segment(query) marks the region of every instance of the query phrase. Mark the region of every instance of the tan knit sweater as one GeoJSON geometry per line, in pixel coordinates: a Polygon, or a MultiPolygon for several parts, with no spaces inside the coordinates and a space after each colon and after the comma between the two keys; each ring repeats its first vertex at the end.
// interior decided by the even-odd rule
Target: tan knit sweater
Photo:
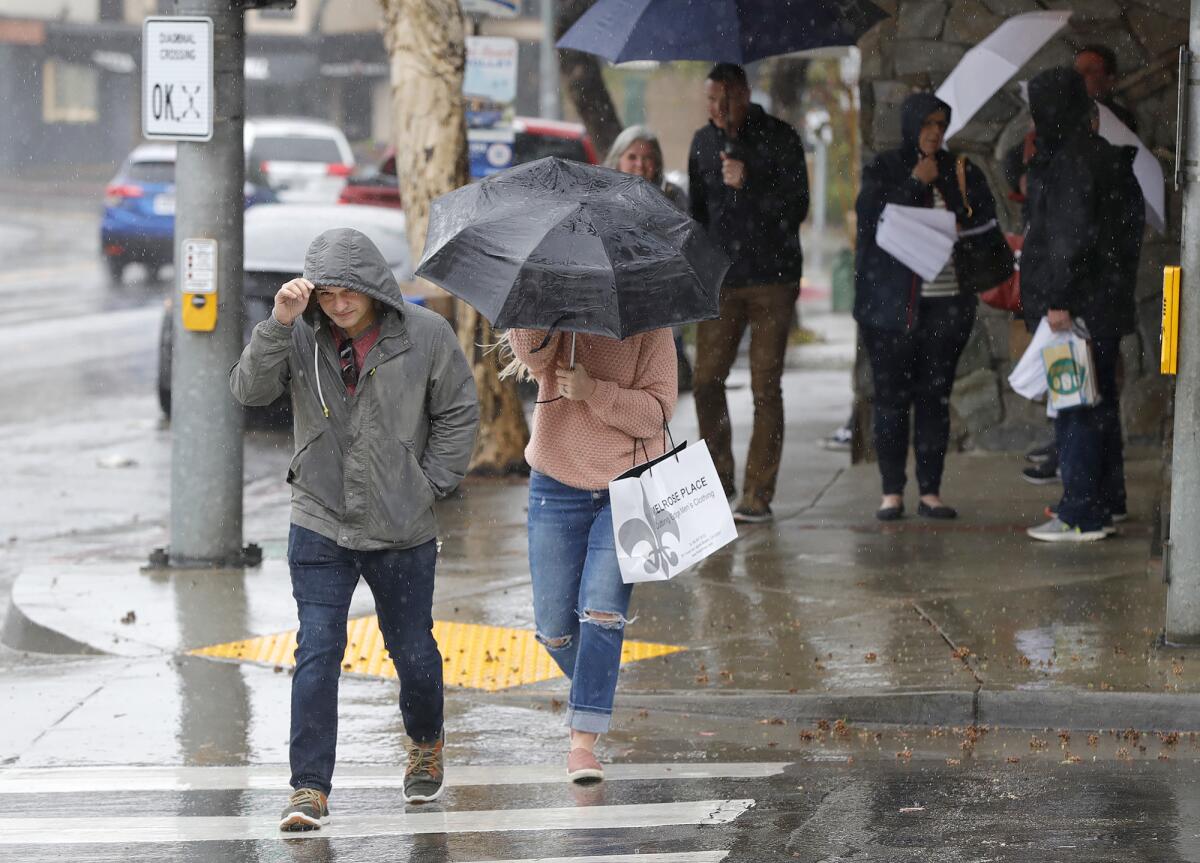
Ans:
{"type": "MultiPolygon", "coordinates": [[[[576,364],[583,366],[598,385],[587,401],[559,400],[536,406],[526,457],[532,468],[568,486],[588,490],[606,490],[608,482],[634,465],[634,440],[642,440],[651,459],[663,453],[663,421],[672,417],[677,399],[677,363],[671,330],[665,328],[620,340],[584,334],[577,335],[576,364]]],[[[545,339],[545,331],[510,330],[510,339],[515,356],[531,369],[539,385],[539,402],[559,396],[554,369],[568,364],[572,334],[557,333],[542,351],[531,353],[545,339]]],[[[636,445],[637,462],[645,460],[640,442],[636,445]]]]}

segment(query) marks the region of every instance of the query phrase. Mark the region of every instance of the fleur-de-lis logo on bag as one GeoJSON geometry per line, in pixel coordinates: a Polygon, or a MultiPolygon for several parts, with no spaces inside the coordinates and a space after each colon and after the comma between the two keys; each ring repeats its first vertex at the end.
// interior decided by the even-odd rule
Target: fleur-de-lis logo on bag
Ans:
{"type": "Polygon", "coordinates": [[[624,551],[632,557],[640,543],[646,543],[651,547],[644,564],[645,573],[651,574],[660,569],[666,577],[670,578],[670,567],[676,565],[679,559],[678,554],[665,546],[664,542],[667,537],[673,537],[677,542],[680,538],[678,524],[673,516],[667,512],[656,515],[643,487],[642,494],[644,518],[632,518],[623,523],[618,532],[617,539],[624,551]]]}

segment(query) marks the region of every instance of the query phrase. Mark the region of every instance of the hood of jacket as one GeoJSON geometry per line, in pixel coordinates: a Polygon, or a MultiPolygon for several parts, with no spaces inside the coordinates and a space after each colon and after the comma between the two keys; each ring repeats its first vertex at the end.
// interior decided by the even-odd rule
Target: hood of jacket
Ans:
{"type": "Polygon", "coordinates": [[[1037,134],[1038,154],[1049,158],[1071,137],[1090,128],[1091,118],[1091,103],[1082,77],[1073,68],[1059,67],[1044,71],[1030,81],[1028,89],[1031,114],[1037,134]]]}
{"type": "Polygon", "coordinates": [[[910,168],[918,160],[920,134],[926,117],[938,110],[944,111],[948,123],[953,115],[951,107],[932,93],[919,91],[906,98],[901,107],[901,126],[902,142],[901,149],[910,168]]]}
{"type": "MultiPolygon", "coordinates": [[[[303,277],[317,286],[339,287],[362,293],[403,313],[404,299],[393,273],[377,246],[363,232],[350,228],[337,228],[323,232],[312,241],[305,256],[303,277]]],[[[314,292],[305,316],[312,324],[319,308],[314,292]]]]}

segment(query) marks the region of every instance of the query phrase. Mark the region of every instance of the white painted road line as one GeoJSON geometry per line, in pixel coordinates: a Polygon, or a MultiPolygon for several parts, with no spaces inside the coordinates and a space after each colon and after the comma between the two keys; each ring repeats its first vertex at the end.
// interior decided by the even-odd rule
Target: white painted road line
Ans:
{"type": "MultiPolygon", "coordinates": [[[[113,767],[0,769],[0,794],[44,794],[152,791],[262,790],[287,790],[290,772],[285,764],[243,767],[113,767]]],[[[781,774],[790,762],[753,762],[749,763],[704,763],[612,764],[605,766],[607,781],[723,779],[766,778],[781,774]]],[[[449,787],[522,785],[563,783],[567,779],[562,765],[450,765],[445,776],[449,787]]],[[[377,789],[402,787],[403,766],[339,765],[333,782],[338,789],[377,789]]]]}
{"type": "Polygon", "coordinates": [[[392,815],[336,815],[322,830],[305,833],[282,833],[274,819],[266,816],[214,816],[0,818],[0,845],[36,845],[125,844],[358,838],[371,836],[503,832],[529,832],[645,828],[686,825],[707,826],[729,824],[754,805],[753,799],[738,799],[565,808],[404,813],[392,815]]]}
{"type": "Polygon", "coordinates": [[[727,850],[673,853],[658,853],[630,854],[566,857],[516,859],[481,861],[474,861],[474,863],[720,863],[730,854],[727,850]]]}

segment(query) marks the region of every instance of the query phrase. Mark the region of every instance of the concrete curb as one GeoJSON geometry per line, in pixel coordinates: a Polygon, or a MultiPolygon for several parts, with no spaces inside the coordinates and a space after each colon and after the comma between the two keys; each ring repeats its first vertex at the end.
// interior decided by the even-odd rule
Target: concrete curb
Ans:
{"type": "Polygon", "coordinates": [[[978,723],[1000,727],[1037,729],[1098,730],[1135,728],[1140,731],[1200,731],[1200,693],[1059,691],[984,691],[979,692],[978,723]]]}
{"type": "Polygon", "coordinates": [[[16,651],[23,652],[60,655],[83,655],[98,656],[109,655],[87,644],[38,623],[25,614],[17,603],[10,598],[7,613],[0,628],[0,645],[16,651]]]}
{"type": "MultiPolygon", "coordinates": [[[[676,691],[670,692],[625,692],[618,695],[618,708],[758,720],[778,718],[790,723],[806,724],[821,720],[845,719],[849,724],[959,727],[971,724],[1009,729],[1089,731],[1132,728],[1141,731],[1200,731],[1200,694],[1101,692],[995,691],[916,691],[859,693],[699,692],[676,691]],[[1194,717],[1181,726],[1180,717],[1194,717]]],[[[552,701],[550,693],[495,693],[487,697],[503,702],[544,705],[552,701]]]]}

